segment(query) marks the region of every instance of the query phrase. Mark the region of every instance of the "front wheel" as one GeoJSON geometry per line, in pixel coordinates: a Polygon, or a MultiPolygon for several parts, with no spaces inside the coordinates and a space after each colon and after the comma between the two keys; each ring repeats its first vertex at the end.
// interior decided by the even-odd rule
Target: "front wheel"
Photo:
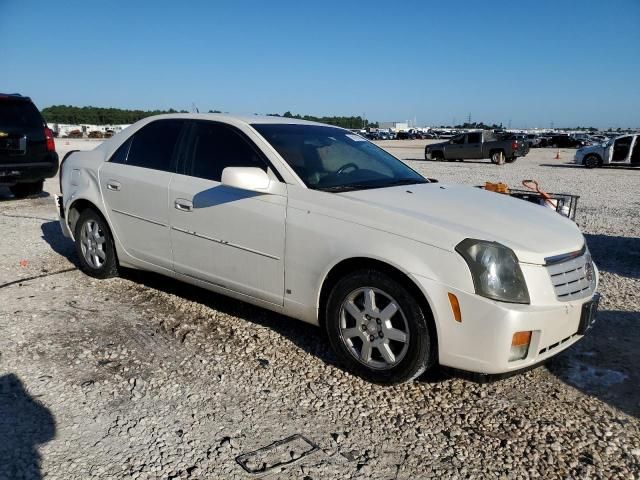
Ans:
{"type": "Polygon", "coordinates": [[[362,270],[350,274],[339,280],[330,293],[326,308],[326,328],[330,342],[339,360],[348,370],[369,381],[382,384],[396,384],[414,379],[435,363],[435,335],[431,332],[428,320],[429,312],[425,312],[411,292],[389,275],[376,270],[362,270]]]}
{"type": "Polygon", "coordinates": [[[79,258],[79,267],[85,273],[93,277],[103,279],[118,275],[118,267],[116,254],[111,233],[107,224],[103,217],[93,209],[89,208],[82,212],[76,223],[75,230],[75,239],[76,251],[79,258]]]}
{"type": "Polygon", "coordinates": [[[595,155],[589,155],[584,158],[584,159],[583,163],[585,167],[591,169],[596,167],[599,166],[600,161],[598,157],[595,155]]]}

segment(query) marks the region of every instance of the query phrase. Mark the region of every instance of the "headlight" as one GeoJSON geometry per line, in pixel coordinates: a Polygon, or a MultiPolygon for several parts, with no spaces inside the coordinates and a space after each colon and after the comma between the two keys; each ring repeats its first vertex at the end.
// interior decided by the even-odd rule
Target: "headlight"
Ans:
{"type": "Polygon", "coordinates": [[[530,300],[525,281],[516,256],[512,250],[498,243],[472,239],[466,239],[456,246],[456,251],[461,254],[469,266],[472,276],[476,293],[490,299],[506,302],[528,304],[530,300]]]}

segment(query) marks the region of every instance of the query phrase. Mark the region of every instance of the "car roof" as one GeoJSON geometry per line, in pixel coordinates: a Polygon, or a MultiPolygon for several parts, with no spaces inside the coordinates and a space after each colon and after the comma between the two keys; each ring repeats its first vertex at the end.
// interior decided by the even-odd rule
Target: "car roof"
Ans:
{"type": "Polygon", "coordinates": [[[21,100],[26,102],[30,102],[32,98],[24,96],[18,93],[9,93],[11,94],[5,93],[0,93],[0,98],[9,98],[17,100],[21,100]]]}
{"type": "Polygon", "coordinates": [[[151,121],[155,119],[187,119],[217,121],[229,123],[241,122],[249,125],[258,124],[281,124],[304,125],[326,126],[331,127],[333,126],[317,122],[293,118],[265,115],[238,115],[228,114],[206,113],[176,113],[174,114],[165,114],[148,117],[144,119],[151,121]]]}

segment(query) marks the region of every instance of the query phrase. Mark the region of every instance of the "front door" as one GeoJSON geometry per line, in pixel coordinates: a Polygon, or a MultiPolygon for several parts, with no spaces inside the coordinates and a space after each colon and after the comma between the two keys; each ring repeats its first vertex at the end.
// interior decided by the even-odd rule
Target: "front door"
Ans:
{"type": "Polygon", "coordinates": [[[172,178],[169,195],[169,218],[175,271],[179,273],[203,280],[215,285],[278,305],[283,305],[286,195],[286,185],[278,182],[275,194],[261,194],[225,186],[220,183],[222,171],[225,167],[241,166],[261,168],[275,176],[261,152],[247,137],[234,127],[223,123],[207,121],[193,121],[186,143],[185,163],[180,173],[172,178]]]}
{"type": "Polygon", "coordinates": [[[476,159],[482,157],[482,132],[471,132],[466,135],[465,142],[461,151],[461,158],[466,159],[476,159]]]}
{"type": "Polygon", "coordinates": [[[119,240],[128,254],[139,260],[168,269],[172,269],[172,261],[167,204],[169,184],[174,171],[174,155],[179,135],[185,122],[181,120],[159,120],[151,123],[139,130],[114,153],[109,161],[104,163],[99,170],[99,181],[107,210],[107,214],[114,228],[114,234],[119,240]]]}
{"type": "Polygon", "coordinates": [[[611,163],[628,163],[631,152],[631,147],[634,136],[623,136],[615,139],[612,145],[609,150],[610,159],[611,163]]]}

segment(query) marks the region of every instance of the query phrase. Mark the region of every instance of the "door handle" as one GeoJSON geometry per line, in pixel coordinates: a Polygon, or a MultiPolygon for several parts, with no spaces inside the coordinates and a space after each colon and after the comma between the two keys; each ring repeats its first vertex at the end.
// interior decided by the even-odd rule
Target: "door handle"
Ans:
{"type": "Polygon", "coordinates": [[[191,212],[193,209],[193,204],[191,201],[183,199],[176,199],[174,205],[176,209],[182,211],[187,212],[191,212]]]}
{"type": "Polygon", "coordinates": [[[107,183],[107,189],[114,191],[119,191],[121,188],[121,184],[118,182],[113,180],[109,180],[107,183]]]}

